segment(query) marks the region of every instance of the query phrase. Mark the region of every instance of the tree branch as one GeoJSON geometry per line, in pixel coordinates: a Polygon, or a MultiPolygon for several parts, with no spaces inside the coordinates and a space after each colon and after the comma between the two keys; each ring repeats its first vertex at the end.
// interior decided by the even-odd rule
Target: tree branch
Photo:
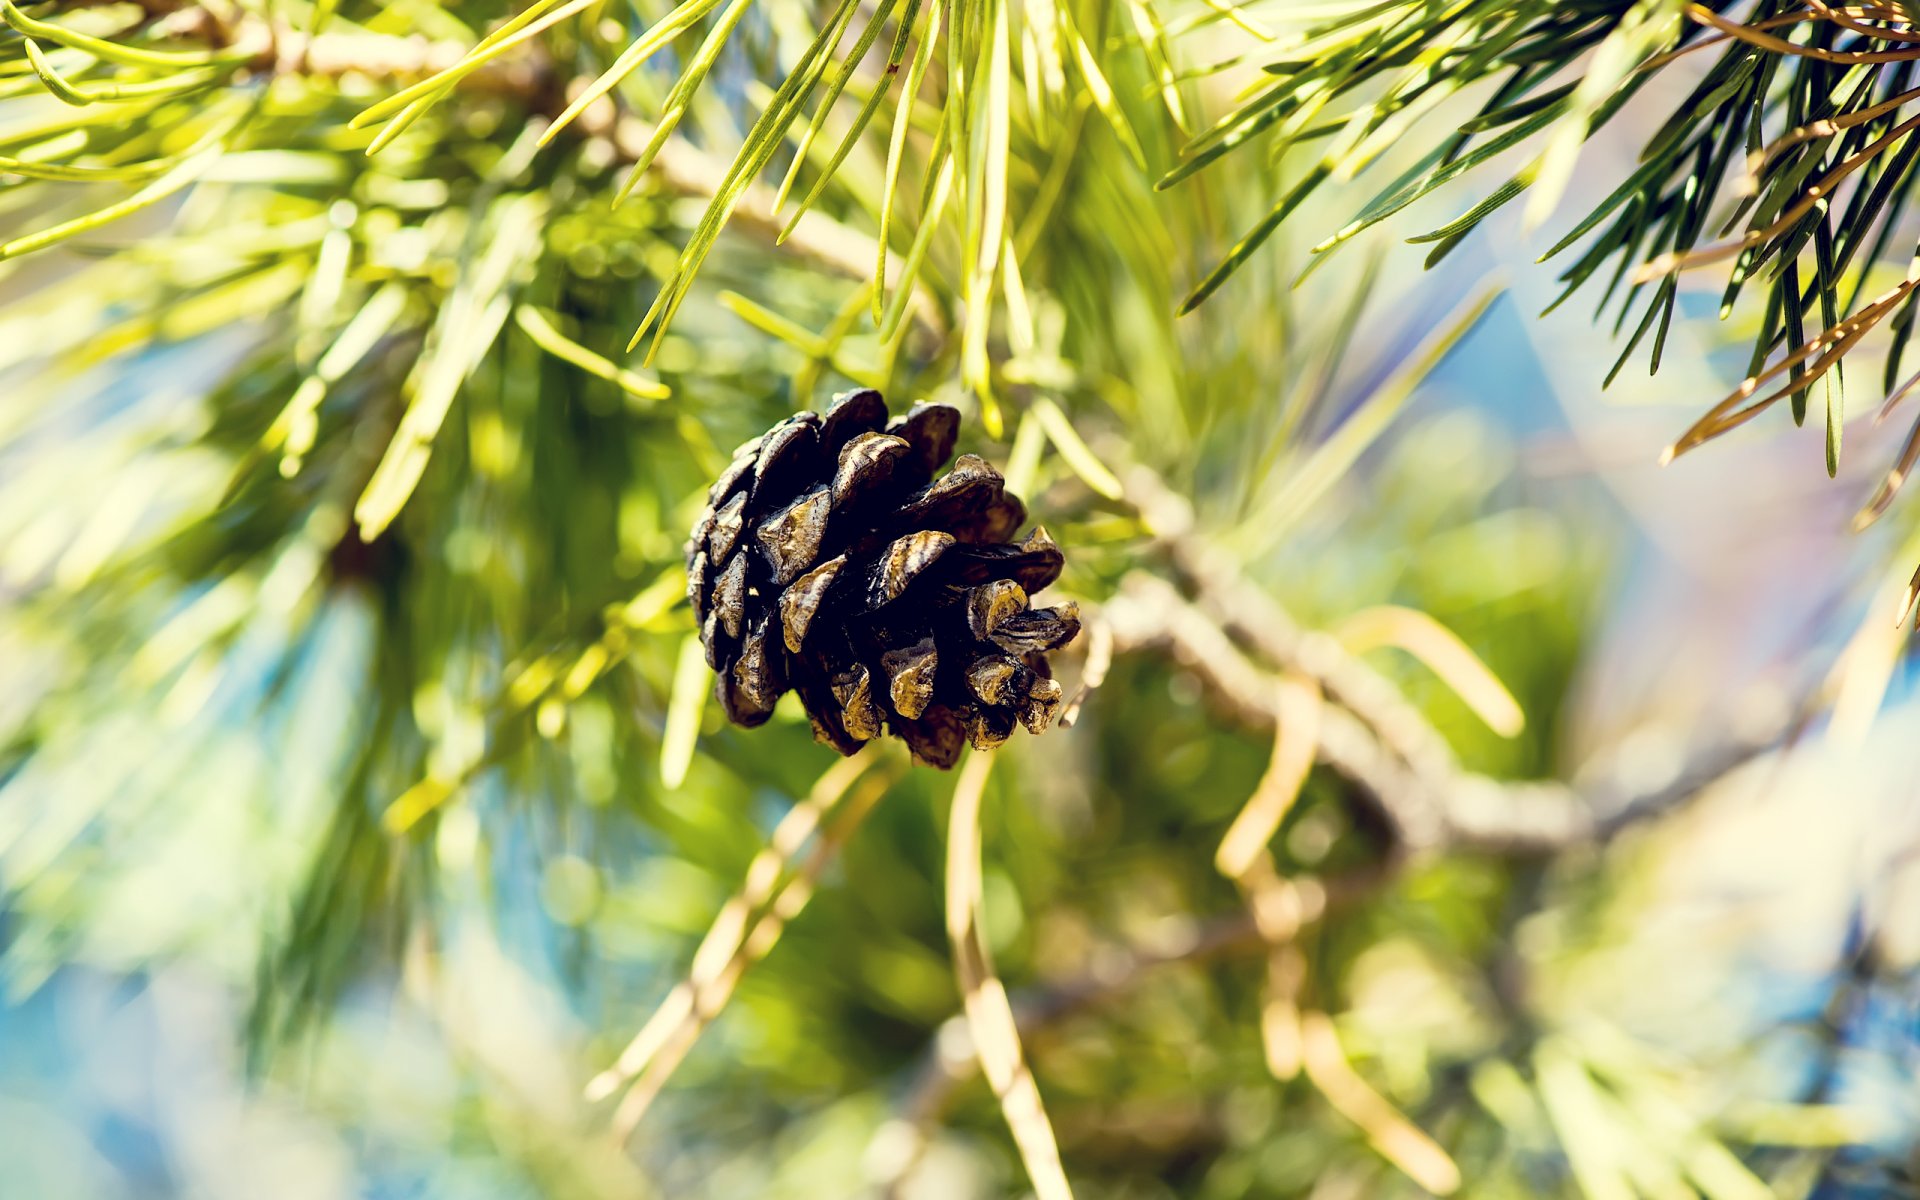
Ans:
{"type": "Polygon", "coordinates": [[[1197,674],[1213,699],[1249,728],[1271,731],[1278,718],[1275,669],[1296,671],[1316,681],[1330,702],[1322,718],[1318,759],[1353,783],[1411,852],[1456,849],[1535,855],[1605,838],[1680,804],[1714,779],[1791,740],[1807,719],[1807,704],[1791,705],[1752,728],[1740,730],[1702,750],[1686,768],[1649,785],[1628,753],[1597,764],[1579,789],[1554,781],[1504,781],[1463,770],[1438,732],[1394,686],[1324,632],[1303,629],[1277,600],[1244,579],[1239,567],[1206,543],[1196,528],[1191,506],[1152,472],[1138,467],[1127,478],[1127,494],[1181,582],[1195,594],[1191,602],[1166,580],[1135,571],[1103,610],[1117,649],[1166,652],[1197,674]],[[1243,644],[1272,665],[1256,663],[1243,644]]]}
{"type": "MultiPolygon", "coordinates": [[[[1317,758],[1350,781],[1378,809],[1401,845],[1413,853],[1448,847],[1522,852],[1554,849],[1592,836],[1595,826],[1590,810],[1570,789],[1556,784],[1510,784],[1467,773],[1427,756],[1416,766],[1390,748],[1376,730],[1344,704],[1343,694],[1327,686],[1330,703],[1322,713],[1317,758]]],[[[1113,631],[1117,652],[1164,651],[1198,676],[1212,698],[1243,724],[1255,729],[1272,730],[1280,716],[1276,677],[1250,660],[1215,621],[1162,580],[1135,572],[1101,611],[1113,631]]]]}
{"type": "MultiPolygon", "coordinates": [[[[209,10],[154,0],[146,5],[148,20],[158,21],[168,34],[246,51],[243,76],[282,75],[328,78],[357,74],[391,82],[416,81],[453,67],[468,56],[470,48],[456,41],[360,32],[324,32],[311,36],[284,23],[248,14],[231,23],[219,22],[209,10]]],[[[813,209],[782,239],[787,223],[777,212],[774,189],[754,182],[741,194],[730,223],[763,241],[780,245],[796,257],[849,279],[871,281],[880,258],[876,239],[813,209]]],[[[536,112],[555,117],[585,80],[571,80],[535,45],[527,53],[488,63],[459,81],[460,89],[517,99],[536,112]]],[[[667,190],[683,196],[712,200],[726,179],[729,164],[672,135],[657,151],[648,174],[667,190]]],[[[655,127],[635,116],[621,115],[612,97],[604,97],[581,115],[574,128],[581,136],[604,138],[626,162],[636,161],[651,142],[655,127]]],[[[916,279],[908,312],[919,329],[943,339],[950,331],[933,293],[916,279]]],[[[887,258],[886,286],[899,287],[903,275],[902,254],[887,258]]]]}

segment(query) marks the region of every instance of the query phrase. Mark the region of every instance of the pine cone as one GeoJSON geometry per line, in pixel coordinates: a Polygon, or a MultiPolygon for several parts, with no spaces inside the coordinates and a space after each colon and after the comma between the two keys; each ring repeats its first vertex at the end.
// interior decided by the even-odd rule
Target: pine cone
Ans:
{"type": "Polygon", "coordinates": [[[963,454],[940,480],[932,477],[953,452],[960,416],[951,405],[922,403],[892,422],[880,393],[863,390],[838,396],[828,414],[797,414],[742,448],[708,493],[709,503],[686,546],[689,593],[720,700],[731,722],[752,728],[764,722],[789,686],[799,694],[820,740],[849,755],[887,729],[904,740],[917,759],[945,769],[956,763],[963,739],[984,750],[1005,742],[1018,722],[1037,734],[1050,725],[1062,702],[1062,688],[1051,676],[1045,652],[1069,642],[1080,629],[1076,605],[1031,609],[1028,597],[1059,577],[1063,553],[1041,527],[1013,545],[1027,512],[987,461],[963,454]]]}

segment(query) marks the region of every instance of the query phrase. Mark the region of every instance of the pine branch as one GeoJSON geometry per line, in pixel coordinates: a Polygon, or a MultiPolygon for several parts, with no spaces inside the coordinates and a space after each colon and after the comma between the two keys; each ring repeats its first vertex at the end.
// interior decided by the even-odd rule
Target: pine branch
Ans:
{"type": "MultiPolygon", "coordinates": [[[[1379,728],[1336,701],[1322,714],[1317,758],[1351,784],[1360,798],[1374,807],[1399,844],[1410,852],[1431,852],[1445,848],[1528,854],[1549,852],[1588,840],[1596,829],[1593,816],[1570,790],[1554,784],[1506,784],[1430,761],[1412,763],[1394,751],[1379,728]]],[[[1277,677],[1248,660],[1220,625],[1157,578],[1138,573],[1129,578],[1101,615],[1112,626],[1117,653],[1166,652],[1199,677],[1209,694],[1242,726],[1269,731],[1279,717],[1277,677]]]]}
{"type": "Polygon", "coordinates": [[[1322,712],[1317,757],[1354,785],[1410,853],[1465,849],[1525,855],[1549,853],[1616,834],[1686,801],[1710,782],[1794,737],[1805,722],[1812,698],[1702,750],[1696,762],[1649,787],[1637,782],[1636,764],[1628,760],[1596,769],[1583,791],[1553,782],[1512,783],[1463,772],[1439,733],[1394,687],[1324,633],[1304,631],[1274,598],[1248,582],[1237,566],[1196,531],[1191,506],[1150,471],[1138,467],[1128,473],[1126,493],[1183,585],[1195,595],[1190,602],[1168,581],[1136,570],[1101,611],[1117,652],[1167,652],[1202,678],[1210,695],[1244,726],[1269,730],[1282,718],[1278,670],[1294,671],[1318,684],[1330,702],[1322,712]],[[1255,662],[1243,645],[1266,661],[1255,662]]]}
{"type": "MultiPolygon", "coordinates": [[[[836,0],[809,45],[779,84],[711,195],[711,202],[629,344],[630,351],[651,334],[650,360],[716,242],[757,177],[773,165],[809,104],[815,106],[765,217],[770,220],[785,205],[834,107],[878,43],[889,43],[884,65],[867,79],[868,99],[783,228],[782,238],[816,203],[892,90],[896,78],[903,78],[890,139],[874,274],[890,279],[887,256],[903,157],[922,80],[935,56],[944,60],[935,135],[927,147],[920,228],[900,267],[907,286],[916,282],[931,238],[952,201],[968,264],[960,291],[966,312],[962,380],[979,399],[988,432],[999,435],[1000,421],[984,341],[1000,282],[1002,257],[1013,257],[1007,222],[1015,77],[1012,50],[1016,20],[1005,0],[967,6],[884,0],[865,14],[853,0],[836,0]]],[[[707,35],[667,93],[658,123],[662,135],[684,118],[744,11],[746,0],[685,0],[638,37],[557,114],[542,143],[569,125],[659,53],[711,16],[707,35]]],[[[1044,0],[1021,11],[1019,38],[1051,63],[1028,82],[1029,121],[1059,129],[1070,103],[1066,63],[1137,163],[1144,165],[1137,136],[1118,105],[1095,52],[1067,6],[1044,0]]],[[[482,39],[465,59],[368,107],[353,121],[356,126],[382,124],[371,148],[379,150],[465,79],[583,10],[586,0],[538,0],[482,39]]],[[[898,326],[898,307],[884,304],[876,288],[873,314],[886,333],[898,326]]],[[[652,164],[659,135],[639,152],[627,188],[652,164]]],[[[1160,41],[1150,21],[1141,35],[1153,54],[1160,41]]],[[[1162,90],[1175,117],[1180,113],[1177,88],[1162,90]]]]}
{"type": "MultiPolygon", "coordinates": [[[[470,51],[452,41],[364,32],[329,32],[313,35],[267,17],[245,12],[232,24],[219,24],[205,7],[165,5],[146,10],[160,22],[152,29],[166,41],[201,41],[235,61],[224,87],[237,92],[279,75],[326,81],[351,74],[389,82],[415,81],[441,75],[459,65],[470,51]]],[[[712,200],[728,186],[730,166],[678,136],[671,136],[633,117],[618,117],[610,101],[586,109],[578,125],[581,135],[607,137],[627,162],[648,162],[651,178],[675,194],[712,200]]],[[[870,278],[880,253],[874,239],[814,210],[791,222],[779,215],[774,191],[755,183],[740,196],[736,218],[742,228],[772,244],[787,244],[799,258],[854,279],[870,278]]],[[[520,101],[534,111],[557,115],[560,107],[551,97],[579,95],[587,80],[562,81],[547,55],[494,60],[462,77],[463,88],[520,101]]],[[[944,335],[940,305],[916,279],[908,311],[920,327],[937,336],[944,335]]],[[[906,273],[896,260],[885,274],[889,287],[901,286],[906,273]]],[[[103,222],[94,218],[85,227],[95,229],[103,222]]]]}
{"type": "MultiPolygon", "coordinates": [[[[1636,169],[1542,256],[1572,256],[1561,301],[1614,265],[1598,306],[1617,311],[1616,333],[1639,313],[1609,382],[1651,335],[1648,369],[1657,371],[1679,298],[1677,273],[1732,261],[1720,313],[1729,316],[1751,282],[1766,293],[1748,377],[1666,451],[1669,459],[1760,416],[1785,398],[1799,424],[1817,384],[1825,403],[1828,473],[1836,473],[1846,406],[1837,368],[1876,328],[1891,331],[1883,389],[1890,409],[1906,391],[1894,385],[1914,324],[1914,282],[1909,278],[1861,304],[1872,277],[1907,264],[1899,243],[1920,174],[1920,116],[1906,115],[1919,98],[1920,30],[1901,6],[1833,7],[1768,0],[1753,5],[1652,0],[1572,6],[1533,2],[1436,8],[1405,2],[1364,7],[1312,27],[1298,56],[1268,65],[1276,79],[1193,141],[1161,186],[1172,186],[1266,134],[1276,151],[1309,163],[1297,184],[1198,286],[1188,308],[1210,295],[1315,191],[1365,169],[1411,130],[1423,131],[1433,149],[1312,249],[1322,262],[1342,245],[1509,149],[1534,146],[1532,159],[1458,218],[1408,241],[1432,244],[1431,267],[1498,209],[1529,193],[1526,221],[1536,225],[1556,207],[1580,143],[1619,116],[1654,76],[1688,69],[1698,80],[1670,113],[1651,122],[1636,169]],[[1481,96],[1478,111],[1464,121],[1439,115],[1464,93],[1481,96]]],[[[1882,513],[1913,467],[1907,452],[1859,515],[1863,526],[1882,513]]]]}
{"type": "MultiPolygon", "coordinates": [[[[1354,786],[1410,853],[1483,852],[1523,856],[1549,855],[1576,846],[1606,840],[1689,801],[1722,776],[1788,742],[1804,724],[1804,709],[1704,748],[1682,769],[1648,787],[1630,754],[1597,764],[1581,789],[1548,781],[1516,782],[1498,780],[1430,762],[1415,766],[1393,751],[1379,729],[1346,707],[1334,704],[1322,716],[1318,759],[1354,786]]],[[[1112,628],[1118,653],[1162,652],[1193,671],[1222,710],[1249,730],[1270,731],[1279,717],[1277,678],[1243,654],[1223,627],[1161,580],[1137,573],[1101,613],[1112,628]]]]}

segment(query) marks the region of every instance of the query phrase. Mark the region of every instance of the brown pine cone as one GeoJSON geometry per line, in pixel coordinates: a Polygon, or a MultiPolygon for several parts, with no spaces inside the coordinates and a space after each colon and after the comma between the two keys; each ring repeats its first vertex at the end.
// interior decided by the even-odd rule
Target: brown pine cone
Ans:
{"type": "Polygon", "coordinates": [[[1018,723],[1042,733],[1060,709],[1063,689],[1051,676],[1045,652],[1070,642],[1080,628],[1075,604],[1031,609],[1028,597],[1059,577],[1063,553],[1041,527],[1013,544],[1027,511],[988,462],[965,454],[937,481],[932,477],[952,453],[961,417],[945,404],[920,404],[893,422],[878,391],[841,394],[825,417],[809,412],[791,417],[740,449],[708,494],[709,503],[686,546],[689,595],[728,719],[747,728],[763,723],[788,687],[798,692],[820,740],[849,755],[887,729],[904,740],[918,760],[946,769],[956,763],[963,740],[985,749],[1004,743],[1018,723]]]}

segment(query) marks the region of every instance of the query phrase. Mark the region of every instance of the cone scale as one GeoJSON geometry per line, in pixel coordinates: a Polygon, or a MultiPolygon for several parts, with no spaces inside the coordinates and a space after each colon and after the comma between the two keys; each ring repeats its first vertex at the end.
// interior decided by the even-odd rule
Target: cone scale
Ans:
{"type": "Polygon", "coordinates": [[[1080,628],[1075,604],[1033,608],[1031,598],[1061,574],[1063,554],[1042,527],[1015,542],[1027,511],[990,464],[964,454],[935,479],[954,452],[960,420],[957,408],[921,403],[893,420],[878,391],[841,394],[826,414],[798,413],[740,449],[708,493],[708,503],[686,546],[689,595],[722,707],[731,721],[747,728],[764,723],[785,691],[797,692],[820,740],[847,755],[880,736],[899,736],[920,762],[951,768],[965,744],[988,749],[1006,741],[1018,725],[1040,734],[1055,720],[1064,696],[1049,667],[1047,653],[1073,640],[1080,628]]]}

